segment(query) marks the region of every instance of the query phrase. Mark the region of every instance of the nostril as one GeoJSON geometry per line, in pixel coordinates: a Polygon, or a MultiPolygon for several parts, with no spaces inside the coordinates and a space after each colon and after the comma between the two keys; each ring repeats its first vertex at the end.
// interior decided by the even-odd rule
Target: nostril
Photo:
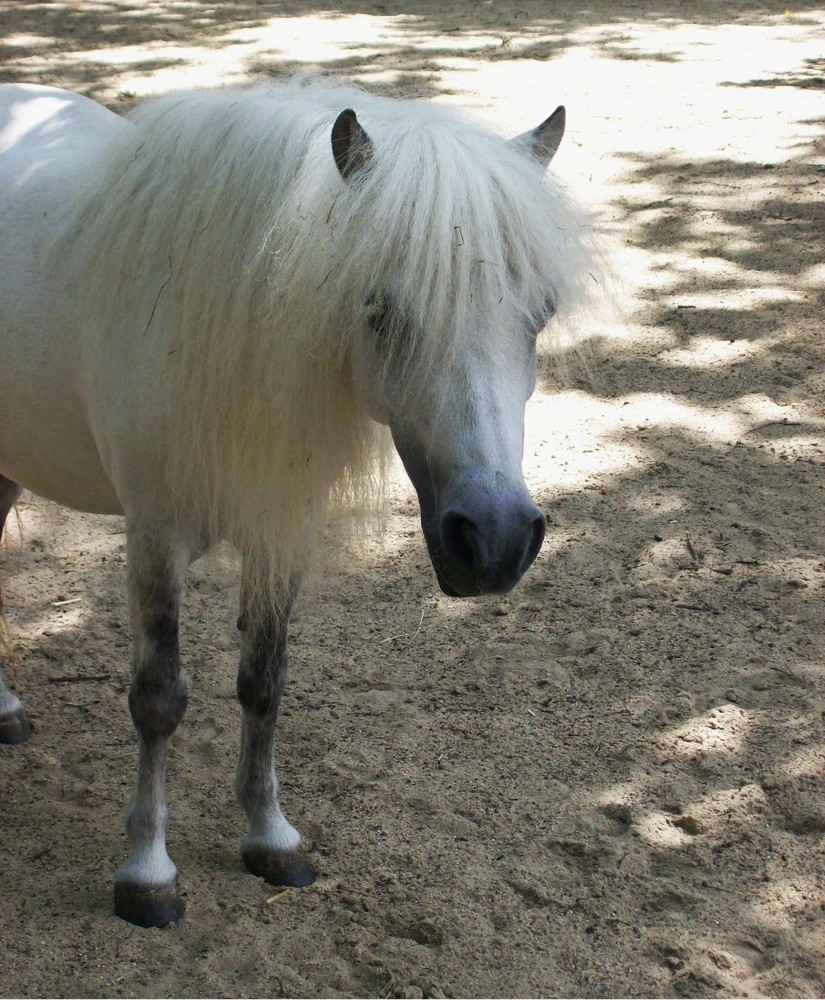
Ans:
{"type": "Polygon", "coordinates": [[[444,562],[441,567],[456,584],[463,594],[478,593],[505,592],[513,587],[534,561],[543,543],[546,527],[545,517],[534,505],[529,504],[498,518],[482,513],[478,520],[468,515],[461,507],[453,506],[443,513],[439,522],[439,532],[444,562]]]}
{"type": "Polygon", "coordinates": [[[540,550],[544,540],[546,531],[546,519],[544,515],[540,513],[531,521],[529,526],[530,536],[530,541],[526,551],[525,556],[520,568],[522,572],[526,571],[536,558],[540,550]]]}
{"type": "Polygon", "coordinates": [[[480,548],[480,535],[477,524],[470,518],[456,510],[449,510],[443,515],[441,523],[441,538],[446,553],[463,567],[473,570],[479,569],[482,563],[480,548]]]}

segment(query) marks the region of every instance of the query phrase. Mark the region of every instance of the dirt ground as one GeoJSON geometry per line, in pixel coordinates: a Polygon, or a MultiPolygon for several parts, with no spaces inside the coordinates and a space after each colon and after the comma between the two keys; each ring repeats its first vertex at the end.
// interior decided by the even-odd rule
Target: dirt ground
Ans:
{"type": "Polygon", "coordinates": [[[25,494],[0,558],[12,643],[5,673],[34,720],[30,743],[0,750],[0,990],[6,996],[586,997],[603,996],[822,996],[825,992],[825,536],[823,313],[825,302],[825,6],[805,3],[589,2],[587,7],[539,1],[319,2],[0,1],[0,79],[66,85],[121,110],[147,94],[309,68],[470,106],[513,135],[566,103],[570,130],[553,167],[593,209],[616,250],[616,318],[591,331],[591,372],[574,367],[563,385],[547,362],[529,410],[525,473],[550,522],[544,550],[519,589],[506,599],[454,602],[438,594],[419,530],[414,495],[399,478],[385,532],[360,551],[343,550],[330,529],[330,561],[294,617],[291,676],[279,730],[284,809],[311,845],[320,880],[312,888],[280,894],[245,873],[237,850],[244,826],[231,792],[240,718],[235,702],[237,568],[231,551],[219,549],[192,568],[182,624],[191,708],[176,738],[170,777],[170,847],[190,909],[183,923],[158,932],[138,930],[111,915],[111,874],[126,854],[121,815],[132,788],[136,750],[126,704],[129,652],[121,520],[77,515],[25,494]]]}

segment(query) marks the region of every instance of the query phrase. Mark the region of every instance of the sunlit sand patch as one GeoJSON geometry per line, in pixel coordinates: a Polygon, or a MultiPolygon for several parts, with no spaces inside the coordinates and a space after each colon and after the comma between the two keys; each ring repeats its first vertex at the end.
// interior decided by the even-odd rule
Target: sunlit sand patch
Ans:
{"type": "Polygon", "coordinates": [[[764,812],[767,806],[767,798],[763,789],[755,783],[711,792],[694,802],[684,805],[678,814],[667,815],[668,822],[677,829],[691,836],[710,834],[721,829],[738,820],[750,819],[764,812]]]}
{"type": "MultiPolygon", "coordinates": [[[[803,423],[799,444],[822,445],[815,430],[821,424],[800,405],[780,405],[762,394],[748,394],[723,407],[694,404],[666,393],[640,393],[609,400],[587,392],[537,393],[527,408],[524,468],[529,485],[550,485],[561,491],[608,485],[611,478],[631,474],[650,466],[662,457],[655,441],[677,432],[687,434],[703,445],[725,449],[745,440],[761,426],[772,423],[803,423]]],[[[697,344],[698,355],[709,368],[725,355],[726,344],[709,339],[697,344]]],[[[691,349],[673,349],[670,353],[671,363],[695,361],[691,349]]]]}
{"type": "Polygon", "coordinates": [[[737,820],[749,819],[763,812],[766,805],[766,795],[758,785],[752,785],[723,789],[709,793],[696,801],[681,805],[676,812],[671,806],[663,810],[638,807],[633,802],[650,798],[650,791],[642,789],[635,781],[612,787],[599,797],[596,804],[601,812],[632,827],[635,833],[650,846],[661,848],[682,848],[698,837],[710,835],[737,820]]]}
{"type": "MultiPolygon", "coordinates": [[[[108,67],[109,90],[144,97],[179,89],[222,86],[249,82],[250,74],[269,68],[276,71],[333,67],[343,59],[356,56],[367,60],[393,47],[410,44],[403,26],[408,19],[358,14],[342,16],[317,14],[312,16],[271,18],[262,25],[235,29],[222,36],[210,35],[208,44],[194,45],[162,40],[136,45],[121,45],[55,53],[49,60],[52,71],[64,65],[83,63],[108,67]]],[[[42,60],[32,57],[18,61],[35,73],[42,60]]]]}
{"type": "Polygon", "coordinates": [[[658,741],[659,746],[680,757],[687,758],[696,758],[709,753],[735,756],[742,752],[753,721],[753,714],[734,704],[726,703],[712,709],[704,715],[695,717],[660,737],[658,741]]]}
{"type": "MultiPolygon", "coordinates": [[[[27,614],[24,627],[17,629],[18,634],[44,635],[49,636],[67,632],[78,632],[91,616],[93,609],[91,600],[81,597],[70,597],[64,600],[57,600],[49,602],[38,615],[27,614]]],[[[97,595],[89,595],[92,600],[97,595]]]]}
{"type": "Polygon", "coordinates": [[[763,393],[749,393],[739,396],[733,405],[738,413],[738,418],[743,424],[743,434],[746,434],[767,423],[796,422],[803,422],[809,426],[825,429],[825,425],[812,409],[801,404],[788,404],[778,403],[763,393]]]}
{"type": "Polygon", "coordinates": [[[691,842],[694,835],[672,822],[672,818],[660,812],[651,811],[642,814],[634,825],[634,829],[643,840],[654,847],[675,848],[682,847],[691,842]]]}
{"type": "MultiPolygon", "coordinates": [[[[696,292],[680,293],[672,305],[677,307],[716,310],[723,309],[734,319],[737,313],[745,314],[771,305],[806,302],[806,293],[782,286],[780,276],[775,276],[780,283],[775,286],[765,284],[771,276],[766,272],[762,272],[758,275],[735,268],[736,280],[742,287],[723,286],[696,292]]],[[[685,274],[698,274],[699,270],[692,257],[690,269],[680,276],[678,272],[674,272],[674,283],[677,278],[683,280],[685,274]]],[[[777,327],[782,323],[777,317],[777,327]]]]}
{"type": "Polygon", "coordinates": [[[818,291],[825,287],[825,263],[821,263],[805,269],[799,276],[800,283],[810,288],[818,291]]]}
{"type": "Polygon", "coordinates": [[[11,47],[24,49],[30,47],[54,46],[58,39],[44,35],[37,35],[18,33],[7,35],[3,38],[3,45],[11,47]]]}
{"type": "Polygon", "coordinates": [[[736,364],[759,353],[759,347],[746,340],[725,341],[710,337],[694,337],[688,346],[663,352],[657,356],[661,362],[672,367],[699,368],[704,369],[736,364]]]}
{"type": "Polygon", "coordinates": [[[757,894],[753,902],[754,907],[758,909],[759,919],[766,923],[770,922],[779,927],[786,926],[795,926],[794,916],[817,907],[822,895],[821,882],[816,876],[799,874],[787,879],[772,878],[757,894]]]}
{"type": "MultiPolygon", "coordinates": [[[[51,552],[53,546],[59,547],[60,559],[68,564],[89,557],[118,564],[122,560],[125,543],[125,531],[122,518],[114,516],[100,519],[104,529],[89,533],[73,530],[80,515],[45,501],[32,501],[25,493],[19,504],[19,517],[9,517],[0,549],[7,573],[10,566],[24,563],[32,556],[29,550],[51,552]]],[[[69,583],[65,587],[39,598],[39,604],[25,601],[25,621],[15,620],[15,635],[51,635],[82,630],[95,609],[96,594],[86,594],[79,591],[76,585],[69,583]]],[[[25,593],[24,578],[13,573],[5,582],[5,599],[9,606],[16,605],[18,587],[21,595],[25,593]]]]}
{"type": "Polygon", "coordinates": [[[525,469],[530,483],[542,476],[552,476],[552,484],[559,489],[581,488],[594,478],[623,474],[644,467],[647,460],[643,449],[628,445],[606,445],[603,418],[610,422],[612,405],[582,392],[571,391],[557,394],[536,394],[528,410],[525,444],[525,469]]]}

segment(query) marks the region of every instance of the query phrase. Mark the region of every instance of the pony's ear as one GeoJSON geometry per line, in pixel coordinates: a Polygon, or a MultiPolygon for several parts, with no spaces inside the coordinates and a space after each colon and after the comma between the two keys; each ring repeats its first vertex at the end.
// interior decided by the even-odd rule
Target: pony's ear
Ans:
{"type": "Polygon", "coordinates": [[[545,121],[532,130],[522,134],[511,140],[509,144],[522,149],[530,155],[542,166],[546,168],[555,154],[558,148],[564,133],[566,118],[566,112],[564,106],[559,106],[545,121]]]}
{"type": "Polygon", "coordinates": [[[348,181],[368,167],[373,148],[370,138],[358,121],[355,112],[351,109],[346,109],[339,114],[333,125],[331,136],[332,152],[339,171],[344,179],[348,181]]]}

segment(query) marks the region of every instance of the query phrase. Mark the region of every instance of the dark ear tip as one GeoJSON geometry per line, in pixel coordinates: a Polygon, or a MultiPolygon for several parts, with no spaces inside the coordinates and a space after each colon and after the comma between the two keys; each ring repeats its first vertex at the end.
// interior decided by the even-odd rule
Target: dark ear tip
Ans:
{"type": "Polygon", "coordinates": [[[357,117],[355,111],[351,108],[346,108],[339,113],[333,127],[336,128],[344,126],[350,127],[357,123],[357,117]]]}
{"type": "Polygon", "coordinates": [[[337,117],[332,127],[331,140],[333,155],[337,166],[344,179],[348,180],[367,166],[372,150],[370,139],[358,121],[355,111],[351,108],[345,108],[337,117]]]}

